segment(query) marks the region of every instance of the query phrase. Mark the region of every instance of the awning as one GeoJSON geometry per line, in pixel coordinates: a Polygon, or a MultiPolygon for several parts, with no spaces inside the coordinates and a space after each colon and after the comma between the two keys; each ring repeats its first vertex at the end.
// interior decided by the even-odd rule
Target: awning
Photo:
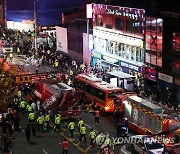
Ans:
{"type": "Polygon", "coordinates": [[[113,72],[108,72],[108,74],[115,76],[122,79],[133,78],[135,78],[135,76],[125,73],[121,71],[111,71],[113,72]]]}

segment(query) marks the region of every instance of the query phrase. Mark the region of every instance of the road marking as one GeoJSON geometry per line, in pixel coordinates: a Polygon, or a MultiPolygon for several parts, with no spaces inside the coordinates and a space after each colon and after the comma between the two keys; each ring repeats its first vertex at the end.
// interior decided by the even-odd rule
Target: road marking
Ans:
{"type": "Polygon", "coordinates": [[[59,133],[70,142],[81,151],[81,152],[86,153],[82,148],[78,146],[73,142],[70,140],[72,139],[70,139],[62,133],[59,133]]]}
{"type": "MultiPolygon", "coordinates": [[[[91,129],[93,127],[88,126],[90,125],[84,124],[86,126],[91,129]]],[[[93,130],[97,133],[99,132],[94,129],[93,130]]]]}
{"type": "Polygon", "coordinates": [[[48,152],[47,151],[43,149],[42,151],[46,154],[48,154],[48,152]]]}

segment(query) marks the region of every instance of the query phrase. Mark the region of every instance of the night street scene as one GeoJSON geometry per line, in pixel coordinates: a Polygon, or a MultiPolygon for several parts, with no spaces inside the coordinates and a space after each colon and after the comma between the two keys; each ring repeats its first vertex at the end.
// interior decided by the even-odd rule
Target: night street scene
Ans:
{"type": "Polygon", "coordinates": [[[180,0],[0,0],[0,154],[180,154],[180,0]]]}

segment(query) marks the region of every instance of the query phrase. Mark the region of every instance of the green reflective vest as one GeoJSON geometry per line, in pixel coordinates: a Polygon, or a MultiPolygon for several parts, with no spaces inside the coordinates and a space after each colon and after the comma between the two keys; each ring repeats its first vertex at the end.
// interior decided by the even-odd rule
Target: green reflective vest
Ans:
{"type": "Polygon", "coordinates": [[[57,116],[55,119],[55,124],[60,124],[60,120],[61,120],[60,116],[57,116]]]}
{"type": "Polygon", "coordinates": [[[43,124],[43,118],[40,116],[37,120],[38,125],[39,124],[43,124]]]}
{"type": "Polygon", "coordinates": [[[86,134],[86,126],[85,128],[84,126],[80,128],[80,133],[82,134],[86,134]]]}
{"type": "Polygon", "coordinates": [[[18,91],[18,95],[17,93],[18,97],[21,97],[22,94],[21,91],[18,91]]]}
{"type": "Polygon", "coordinates": [[[32,106],[29,105],[28,108],[28,112],[31,112],[32,110],[32,106]]]}
{"type": "Polygon", "coordinates": [[[93,131],[91,131],[89,135],[91,139],[94,139],[96,137],[96,133],[93,131]]]}
{"type": "Polygon", "coordinates": [[[46,121],[50,121],[50,115],[49,114],[45,116],[45,119],[46,121]]]}
{"type": "Polygon", "coordinates": [[[35,114],[34,113],[30,113],[28,117],[29,120],[34,120],[35,118],[35,114]]]}
{"type": "Polygon", "coordinates": [[[25,108],[26,106],[26,102],[25,101],[21,101],[20,106],[21,108],[25,108]]]}
{"type": "Polygon", "coordinates": [[[83,126],[81,125],[84,124],[84,121],[82,120],[81,119],[78,123],[78,127],[79,127],[83,126]]]}
{"type": "Polygon", "coordinates": [[[70,122],[68,126],[69,129],[74,129],[75,125],[75,123],[74,122],[70,122]]]}

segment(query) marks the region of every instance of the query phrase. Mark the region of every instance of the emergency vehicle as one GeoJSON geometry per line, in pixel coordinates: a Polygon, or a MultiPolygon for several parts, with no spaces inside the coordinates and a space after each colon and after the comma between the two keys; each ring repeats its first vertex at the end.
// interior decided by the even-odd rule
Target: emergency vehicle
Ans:
{"type": "MultiPolygon", "coordinates": [[[[15,84],[30,83],[33,81],[40,80],[45,80],[49,78],[53,78],[54,77],[59,80],[60,78],[61,80],[61,74],[56,72],[47,72],[41,73],[35,74],[37,73],[32,74],[31,72],[27,70],[23,67],[17,64],[11,64],[6,61],[5,61],[2,67],[3,67],[3,70],[6,71],[10,72],[14,77],[15,84]]],[[[0,58],[0,63],[4,62],[3,61],[3,58],[0,58]]]]}
{"type": "Polygon", "coordinates": [[[34,92],[37,97],[41,102],[44,109],[52,108],[54,110],[60,110],[61,112],[61,116],[64,117],[72,117],[79,118],[81,113],[81,112],[77,103],[79,99],[79,94],[78,96],[75,92],[75,89],[57,80],[47,79],[49,80],[40,80],[35,82],[36,86],[35,88],[35,92],[34,92]]]}
{"type": "Polygon", "coordinates": [[[144,99],[140,97],[136,96],[129,96],[122,102],[121,106],[124,111],[124,118],[125,116],[128,120],[129,128],[134,131],[135,131],[139,134],[156,134],[167,131],[170,131],[179,125],[179,120],[175,118],[176,116],[175,111],[172,110],[172,109],[165,107],[164,106],[149,100],[150,99],[144,99]]]}
{"type": "Polygon", "coordinates": [[[121,94],[125,91],[121,88],[119,88],[102,80],[102,79],[96,77],[92,75],[88,75],[80,74],[75,77],[75,86],[77,90],[77,91],[81,93],[81,96],[84,92],[84,96],[87,102],[91,102],[94,101],[94,102],[97,106],[101,108],[106,112],[113,112],[114,110],[114,100],[116,96],[121,94]]]}

